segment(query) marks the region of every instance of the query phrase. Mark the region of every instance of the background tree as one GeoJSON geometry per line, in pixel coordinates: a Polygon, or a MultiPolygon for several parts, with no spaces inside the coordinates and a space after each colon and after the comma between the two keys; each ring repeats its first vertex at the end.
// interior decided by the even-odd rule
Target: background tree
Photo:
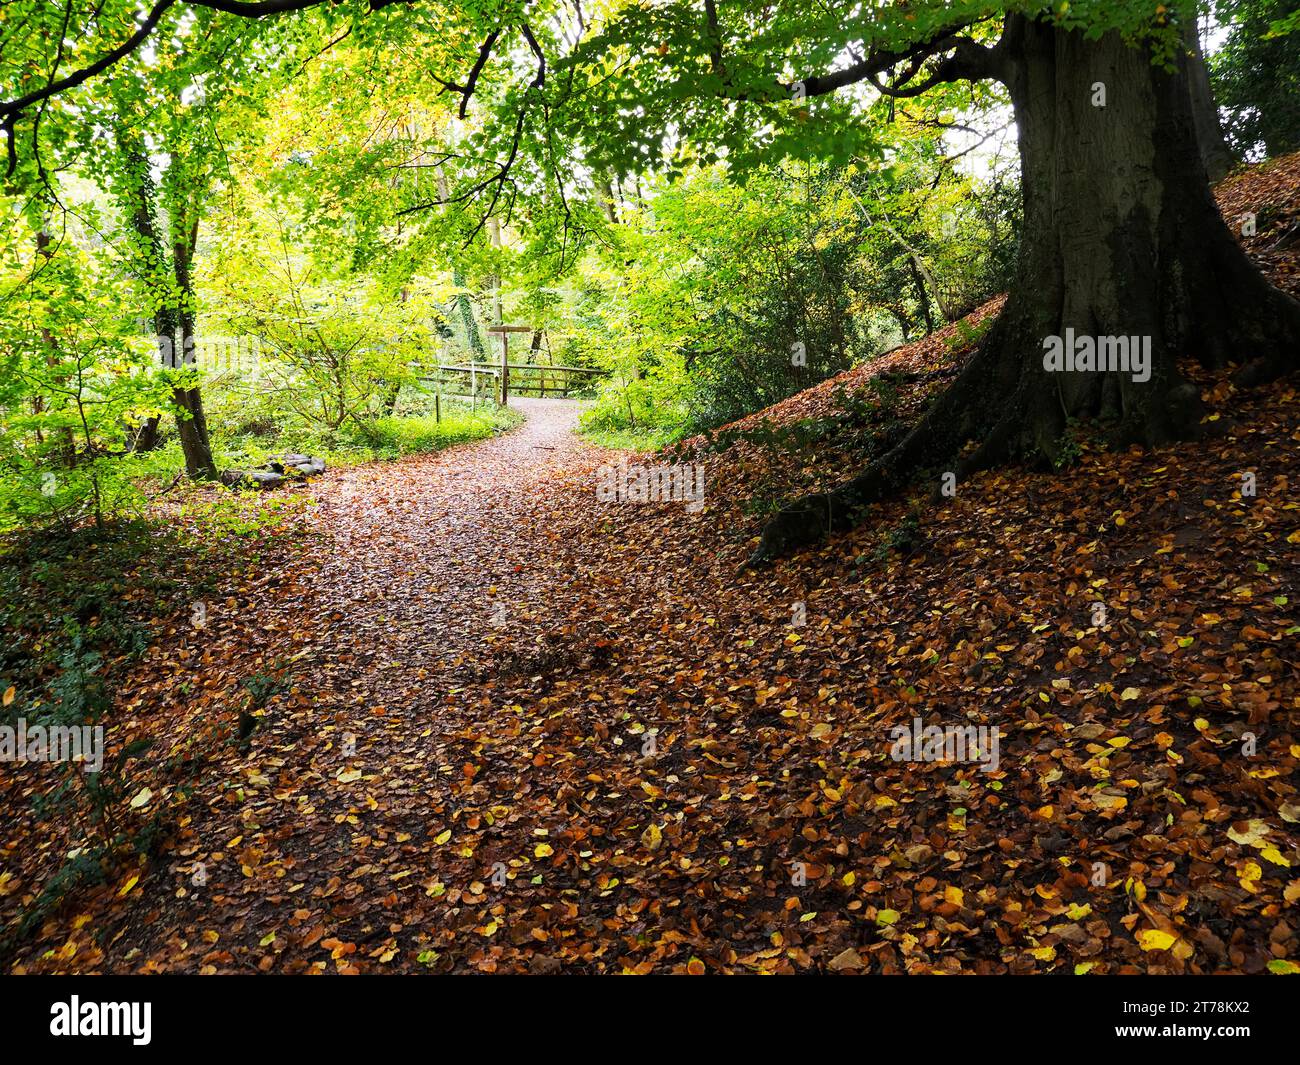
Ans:
{"type": "Polygon", "coordinates": [[[1226,113],[1226,134],[1240,157],[1254,157],[1261,151],[1272,157],[1300,148],[1300,33],[1273,32],[1274,24],[1298,13],[1295,0],[1224,0],[1216,5],[1217,19],[1227,27],[1225,40],[1209,64],[1216,98],[1226,113]]]}

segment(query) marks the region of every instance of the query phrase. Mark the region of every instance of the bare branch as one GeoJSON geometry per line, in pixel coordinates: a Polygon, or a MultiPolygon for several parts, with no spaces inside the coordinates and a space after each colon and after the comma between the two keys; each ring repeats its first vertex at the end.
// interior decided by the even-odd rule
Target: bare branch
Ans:
{"type": "Polygon", "coordinates": [[[444,86],[444,90],[459,93],[462,99],[459,109],[459,116],[463,121],[467,116],[467,109],[476,87],[478,79],[492,52],[494,46],[501,33],[501,29],[495,29],[480,46],[478,56],[464,86],[446,81],[434,75],[434,79],[444,86]]]}

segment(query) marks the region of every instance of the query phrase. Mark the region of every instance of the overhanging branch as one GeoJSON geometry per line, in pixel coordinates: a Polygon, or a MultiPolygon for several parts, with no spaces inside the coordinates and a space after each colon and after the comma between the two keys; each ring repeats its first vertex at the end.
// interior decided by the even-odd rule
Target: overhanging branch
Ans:
{"type": "Polygon", "coordinates": [[[968,23],[943,29],[930,38],[906,49],[873,51],[844,68],[819,75],[813,75],[782,87],[788,93],[798,88],[803,98],[826,95],[853,84],[868,80],[884,94],[894,96],[914,96],[941,82],[964,80],[1007,80],[1006,62],[999,48],[990,48],[960,34],[971,27],[968,23]],[[924,67],[928,60],[949,51],[921,86],[907,85],[924,67]],[[878,79],[905,64],[906,70],[886,84],[878,79]]]}
{"type": "MultiPolygon", "coordinates": [[[[76,87],[106,70],[137,48],[153,31],[162,17],[174,4],[176,0],[158,0],[136,30],[121,44],[90,65],[62,78],[53,78],[44,86],[14,100],[0,103],[0,125],[12,138],[13,124],[23,111],[34,104],[40,103],[60,93],[76,87]]],[[[9,172],[11,175],[16,161],[11,148],[9,172]]]]}

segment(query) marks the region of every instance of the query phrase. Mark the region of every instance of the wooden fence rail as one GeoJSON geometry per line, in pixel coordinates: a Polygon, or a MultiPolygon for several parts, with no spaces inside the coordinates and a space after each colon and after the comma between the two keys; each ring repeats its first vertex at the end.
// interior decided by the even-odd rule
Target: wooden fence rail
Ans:
{"type": "Polygon", "coordinates": [[[419,365],[414,367],[419,381],[443,384],[448,374],[459,375],[463,384],[468,384],[470,397],[477,397],[479,376],[492,379],[492,386],[497,402],[506,405],[511,391],[517,394],[560,395],[566,397],[585,383],[606,375],[607,371],[585,367],[546,364],[473,362],[466,365],[440,364],[419,365]],[[510,375],[507,379],[503,370],[510,375]]]}

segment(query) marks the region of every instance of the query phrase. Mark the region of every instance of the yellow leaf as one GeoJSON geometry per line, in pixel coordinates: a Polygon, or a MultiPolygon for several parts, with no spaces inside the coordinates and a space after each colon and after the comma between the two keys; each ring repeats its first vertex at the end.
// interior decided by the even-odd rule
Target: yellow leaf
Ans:
{"type": "Polygon", "coordinates": [[[1270,829],[1267,823],[1261,819],[1251,819],[1244,822],[1239,822],[1230,826],[1227,834],[1234,842],[1244,845],[1255,845],[1265,842],[1270,829]]]}
{"type": "Polygon", "coordinates": [[[1126,687],[1121,694],[1121,701],[1130,701],[1139,698],[1140,694],[1140,690],[1133,687],[1126,687]]]}
{"type": "Polygon", "coordinates": [[[435,845],[445,845],[450,839],[452,834],[450,829],[447,829],[434,838],[435,845]]]}
{"type": "Polygon", "coordinates": [[[146,805],[153,798],[153,792],[147,787],[143,787],[131,800],[129,804],[132,809],[138,809],[146,805]]]}
{"type": "Polygon", "coordinates": [[[3,705],[6,707],[10,706],[14,701],[16,694],[16,686],[11,686],[4,692],[3,699],[3,705]]]}
{"type": "Polygon", "coordinates": [[[548,843],[540,843],[535,848],[535,858],[545,858],[553,855],[553,848],[548,843]]]}
{"type": "Polygon", "coordinates": [[[884,925],[893,925],[898,921],[900,916],[898,912],[892,909],[885,909],[878,911],[876,918],[876,923],[884,925]]]}
{"type": "Polygon", "coordinates": [[[655,824],[651,823],[643,832],[641,836],[641,840],[644,846],[649,850],[653,852],[658,850],[662,844],[662,833],[659,827],[655,824]]]}
{"type": "Polygon", "coordinates": [[[1162,930],[1154,929],[1145,929],[1136,933],[1136,937],[1141,948],[1146,951],[1157,950],[1166,950],[1172,947],[1177,941],[1177,936],[1162,930]]]}
{"type": "Polygon", "coordinates": [[[129,878],[122,886],[117,893],[119,897],[124,897],[135,887],[139,880],[138,875],[129,878]]]}
{"type": "Polygon", "coordinates": [[[964,901],[964,894],[961,888],[953,886],[949,886],[944,888],[944,898],[946,902],[959,906],[963,905],[964,901]]]}
{"type": "Polygon", "coordinates": [[[340,771],[335,780],[340,783],[349,783],[361,779],[363,773],[358,769],[348,769],[340,771]]]}

